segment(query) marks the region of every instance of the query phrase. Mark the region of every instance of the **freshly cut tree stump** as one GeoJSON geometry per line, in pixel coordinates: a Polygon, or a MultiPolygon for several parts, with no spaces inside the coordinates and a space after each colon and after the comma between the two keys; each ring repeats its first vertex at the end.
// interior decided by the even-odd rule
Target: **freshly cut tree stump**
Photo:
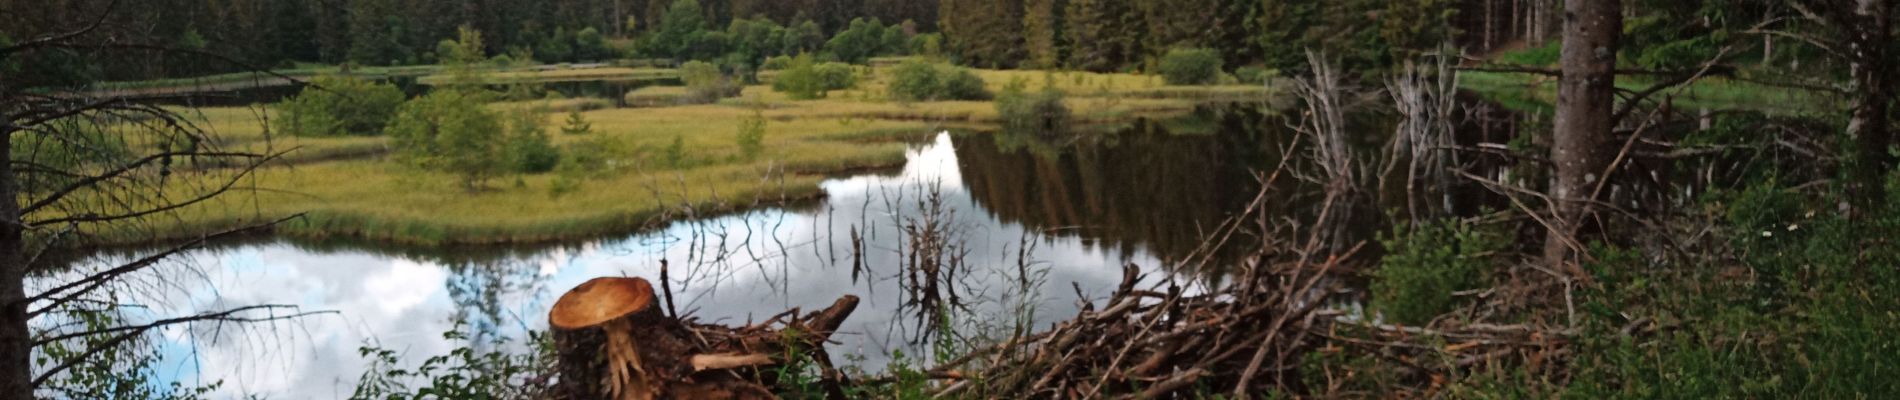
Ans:
{"type": "Polygon", "coordinates": [[[772,399],[766,366],[804,362],[806,356],[824,369],[827,388],[833,398],[842,398],[841,374],[837,374],[822,346],[859,304],[857,296],[845,295],[829,307],[801,317],[796,308],[762,323],[739,328],[688,323],[665,315],[651,284],[640,278],[595,278],[564,294],[550,310],[549,319],[557,351],[559,381],[556,391],[560,397],[570,399],[644,400],[653,399],[772,399]],[[787,355],[803,355],[797,360],[786,360],[787,355]]]}

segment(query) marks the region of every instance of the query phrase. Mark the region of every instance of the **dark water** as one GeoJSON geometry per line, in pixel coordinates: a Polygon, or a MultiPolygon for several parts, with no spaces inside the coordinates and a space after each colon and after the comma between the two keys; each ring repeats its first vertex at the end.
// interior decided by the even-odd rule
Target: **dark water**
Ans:
{"type": "MultiPolygon", "coordinates": [[[[1177,265],[1209,231],[1246,205],[1260,189],[1256,174],[1274,166],[1291,134],[1282,119],[1247,107],[1214,107],[1180,118],[1137,122],[1078,134],[920,132],[903,169],[826,180],[824,200],[675,223],[654,231],[558,245],[521,247],[408,248],[376,244],[263,239],[223,244],[189,254],[128,279],[119,300],[149,306],[132,317],[151,318],[258,304],[281,304],[339,313],[276,323],[171,330],[161,333],[159,378],[194,382],[225,381],[224,391],[262,394],[272,398],[329,398],[346,396],[367,364],[356,349],[368,343],[398,351],[410,362],[451,351],[458,343],[441,339],[443,331],[467,331],[479,338],[519,338],[525,331],[545,329],[545,310],[559,294],[595,276],[637,276],[657,280],[660,260],[668,260],[681,309],[703,320],[742,324],[794,307],[820,307],[847,293],[865,300],[846,324],[831,353],[879,369],[893,350],[926,355],[929,343],[947,334],[982,335],[1025,323],[1037,328],[1075,314],[1078,302],[1074,287],[1095,301],[1120,282],[1122,265],[1133,264],[1158,277],[1214,285],[1220,273],[1177,265]],[[919,259],[936,260],[945,272],[927,286],[907,272],[919,259]],[[950,310],[948,326],[929,316],[939,308],[950,310]],[[944,250],[919,256],[920,246],[944,250]]],[[[72,268],[71,274],[97,270],[131,254],[101,254],[72,268]]],[[[1298,208],[1300,196],[1288,195],[1284,206],[1298,208]]]]}

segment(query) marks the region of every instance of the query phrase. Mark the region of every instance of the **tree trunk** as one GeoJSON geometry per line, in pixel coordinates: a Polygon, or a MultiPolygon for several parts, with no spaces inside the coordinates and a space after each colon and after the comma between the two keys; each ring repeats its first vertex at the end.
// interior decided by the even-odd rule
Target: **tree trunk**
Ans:
{"type": "MultiPolygon", "coordinates": [[[[30,357],[33,347],[28,321],[26,296],[24,290],[24,281],[26,273],[20,210],[18,202],[16,177],[10,163],[0,163],[0,194],[4,194],[6,201],[0,201],[0,393],[30,397],[33,392],[32,381],[33,370],[30,357]]],[[[0,139],[0,154],[10,154],[10,142],[0,139]]],[[[13,130],[0,128],[0,137],[10,137],[13,130]]]]}
{"type": "Polygon", "coordinates": [[[1893,91],[1889,68],[1893,67],[1888,48],[1891,44],[1891,6],[1888,0],[1862,0],[1851,18],[1858,23],[1844,25],[1852,31],[1849,43],[1853,81],[1856,93],[1853,102],[1853,111],[1847,132],[1856,142],[1857,155],[1854,164],[1855,181],[1850,186],[1851,197],[1859,208],[1884,207],[1886,202],[1883,181],[1886,174],[1894,168],[1895,161],[1888,148],[1892,145],[1890,113],[1893,91]]]}
{"type": "Polygon", "coordinates": [[[559,356],[560,390],[565,398],[637,399],[644,400],[667,397],[668,382],[678,382],[691,373],[690,365],[685,362],[694,350],[685,327],[661,312],[652,288],[645,280],[636,278],[598,278],[585,283],[562,296],[550,312],[550,321],[559,356]]]}
{"type": "Polygon", "coordinates": [[[1561,54],[1562,73],[1557,100],[1551,160],[1556,164],[1556,176],[1550,192],[1557,207],[1546,244],[1546,262],[1554,266],[1564,266],[1580,279],[1584,275],[1573,262],[1572,240],[1589,217],[1589,199],[1602,176],[1611,156],[1608,149],[1613,127],[1615,66],[1622,26],[1621,0],[1566,0],[1564,32],[1561,54]]]}
{"type": "Polygon", "coordinates": [[[822,346],[859,304],[858,297],[847,295],[825,309],[800,317],[793,311],[781,315],[797,318],[782,321],[778,316],[763,324],[738,328],[710,325],[689,325],[662,312],[650,283],[640,278],[595,278],[564,294],[550,311],[549,318],[558,357],[556,396],[565,399],[647,400],[652,399],[776,399],[767,388],[779,384],[772,372],[755,369],[767,365],[801,363],[808,357],[823,369],[823,383],[832,398],[843,399],[842,376],[832,366],[822,346]],[[771,329],[772,323],[782,323],[779,329],[771,329]]]}

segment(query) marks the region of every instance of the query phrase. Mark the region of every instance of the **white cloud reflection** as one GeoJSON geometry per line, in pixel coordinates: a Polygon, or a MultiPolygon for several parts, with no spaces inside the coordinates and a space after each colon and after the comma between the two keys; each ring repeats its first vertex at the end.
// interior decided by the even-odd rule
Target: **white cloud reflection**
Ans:
{"type": "MultiPolygon", "coordinates": [[[[915,198],[923,184],[939,184],[963,236],[972,264],[1014,267],[1013,251],[1026,228],[1001,221],[981,210],[965,189],[949,134],[910,151],[908,165],[896,176],[869,175],[826,181],[822,186],[830,196],[822,205],[797,211],[767,210],[669,227],[659,232],[527,256],[509,268],[520,268],[539,290],[501,296],[503,313],[517,319],[501,323],[505,332],[546,327],[542,315],[555,296],[594,276],[636,276],[657,279],[659,259],[672,261],[674,278],[695,278],[676,290],[684,312],[691,308],[703,320],[737,322],[760,319],[791,307],[819,308],[848,293],[866,300],[847,323],[834,354],[863,354],[876,369],[891,346],[905,343],[904,317],[897,310],[903,300],[894,269],[902,262],[886,243],[896,241],[893,218],[916,217],[915,198]],[[853,280],[847,237],[855,226],[873,243],[865,262],[873,271],[853,280]],[[728,257],[717,259],[705,244],[689,240],[725,232],[728,257]],[[887,202],[898,195],[909,201],[887,202]]],[[[153,313],[177,315],[239,305],[294,304],[309,310],[337,310],[341,314],[248,328],[246,332],[164,331],[160,377],[193,382],[224,381],[224,395],[255,394],[275,399],[322,399],[346,397],[367,364],[356,349],[367,342],[410,355],[411,360],[447,353],[454,345],[441,339],[458,307],[447,289],[457,274],[451,266],[359,251],[312,251],[285,244],[263,244],[222,251],[200,251],[186,258],[204,277],[146,299],[164,305],[153,313]]],[[[1064,288],[1040,299],[1038,315],[1045,321],[1073,314],[1076,302],[1066,289],[1072,281],[1103,295],[1119,281],[1124,262],[1156,265],[1151,257],[1088,244],[1074,237],[1041,237],[1034,258],[1049,267],[1048,287],[1064,288]]],[[[970,278],[997,286],[970,290],[994,300],[1011,281],[993,271],[978,269],[970,278]]],[[[1000,305],[988,305],[963,318],[1001,317],[1007,314],[1000,305]]]]}

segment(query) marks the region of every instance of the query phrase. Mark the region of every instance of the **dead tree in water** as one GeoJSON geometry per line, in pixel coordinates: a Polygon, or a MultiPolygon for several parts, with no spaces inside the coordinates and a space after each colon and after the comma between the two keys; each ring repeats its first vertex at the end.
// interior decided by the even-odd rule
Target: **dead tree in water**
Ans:
{"type": "Polygon", "coordinates": [[[1455,96],[1458,84],[1457,72],[1451,68],[1451,55],[1443,54],[1431,58],[1428,65],[1408,60],[1398,74],[1387,81],[1388,92],[1402,118],[1393,141],[1394,146],[1390,158],[1404,156],[1408,161],[1405,185],[1407,200],[1407,209],[1415,225],[1431,214],[1431,196],[1440,196],[1439,206],[1442,213],[1452,213],[1446,168],[1455,163],[1444,156],[1454,154],[1447,151],[1455,144],[1452,139],[1454,114],[1458,106],[1455,96]],[[1422,202],[1426,210],[1419,209],[1422,202]]]}
{"type": "Polygon", "coordinates": [[[758,367],[806,362],[798,358],[808,356],[822,368],[827,389],[833,397],[843,396],[843,376],[833,368],[822,346],[859,304],[858,297],[846,295],[826,309],[800,317],[796,308],[758,324],[738,328],[697,324],[667,316],[659,306],[660,298],[646,280],[638,278],[595,278],[564,294],[548,313],[559,358],[557,392],[562,398],[619,400],[669,398],[716,399],[773,399],[771,375],[760,373],[758,367]]]}

